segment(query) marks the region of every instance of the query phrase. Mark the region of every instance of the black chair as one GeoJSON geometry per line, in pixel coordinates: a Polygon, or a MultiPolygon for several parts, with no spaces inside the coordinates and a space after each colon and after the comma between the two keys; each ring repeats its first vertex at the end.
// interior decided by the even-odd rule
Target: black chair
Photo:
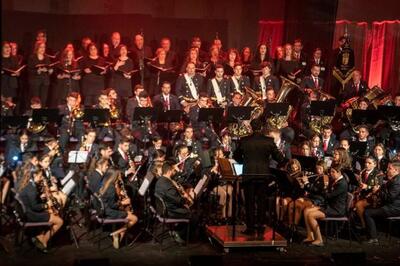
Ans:
{"type": "Polygon", "coordinates": [[[162,248],[163,238],[163,237],[167,232],[171,231],[173,226],[177,224],[187,224],[186,241],[186,245],[187,245],[189,241],[190,227],[190,220],[188,219],[168,218],[168,211],[165,203],[161,196],[155,194],[155,208],[152,208],[155,213],[156,219],[161,223],[162,227],[161,233],[157,235],[158,240],[159,238],[160,248],[160,252],[162,248]],[[166,225],[169,228],[165,229],[166,225]]]}
{"type": "MultiPolygon", "coordinates": [[[[93,239],[100,235],[100,237],[97,241],[98,245],[98,248],[100,248],[101,241],[106,238],[107,238],[108,234],[106,237],[101,237],[101,232],[102,233],[105,226],[111,226],[114,231],[117,224],[126,224],[128,223],[128,219],[124,218],[114,219],[106,218],[105,215],[105,210],[104,203],[101,198],[98,194],[94,193],[95,194],[92,194],[90,199],[91,203],[91,208],[90,212],[92,216],[92,219],[100,225],[102,230],[99,234],[94,236],[93,239]]],[[[125,242],[127,241],[127,237],[125,237],[125,242]]]]}
{"type": "Polygon", "coordinates": [[[387,230],[386,237],[389,237],[389,243],[391,243],[392,226],[393,223],[398,222],[400,221],[400,216],[393,216],[391,217],[387,217],[386,219],[388,222],[388,226],[387,230]]]}
{"type": "Polygon", "coordinates": [[[23,242],[26,240],[25,236],[26,230],[37,228],[50,228],[53,224],[49,222],[28,222],[26,219],[26,209],[23,203],[18,194],[15,194],[16,205],[14,209],[13,213],[15,217],[17,226],[18,227],[15,236],[15,244],[18,246],[22,246],[23,242]]]}
{"type": "Polygon", "coordinates": [[[354,198],[353,194],[349,193],[347,193],[347,198],[346,215],[342,217],[326,217],[320,220],[325,222],[325,232],[326,242],[328,245],[328,223],[333,222],[335,226],[335,231],[336,239],[338,239],[339,230],[338,226],[338,222],[340,222],[344,225],[346,222],[348,226],[349,244],[350,242],[350,246],[352,241],[351,238],[351,225],[350,212],[352,203],[354,198]]]}

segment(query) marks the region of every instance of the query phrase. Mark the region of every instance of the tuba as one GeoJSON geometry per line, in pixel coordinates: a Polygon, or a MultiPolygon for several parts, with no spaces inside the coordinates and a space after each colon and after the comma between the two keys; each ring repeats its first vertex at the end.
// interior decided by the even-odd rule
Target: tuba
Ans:
{"type": "Polygon", "coordinates": [[[32,118],[29,118],[27,126],[27,130],[33,134],[38,134],[45,130],[46,126],[45,124],[39,123],[34,123],[32,120],[32,118]]]}

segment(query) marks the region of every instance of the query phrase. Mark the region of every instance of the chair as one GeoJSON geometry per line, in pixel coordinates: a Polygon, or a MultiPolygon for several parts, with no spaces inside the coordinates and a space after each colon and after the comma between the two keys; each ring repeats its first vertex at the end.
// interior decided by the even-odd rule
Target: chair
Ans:
{"type": "MultiPolygon", "coordinates": [[[[98,194],[94,193],[95,194],[91,194],[91,210],[89,211],[92,216],[93,219],[100,225],[102,229],[106,226],[111,225],[114,231],[116,225],[119,224],[127,224],[129,220],[124,218],[112,219],[104,217],[105,215],[105,210],[104,203],[101,198],[98,194]]],[[[107,237],[100,237],[100,239],[98,239],[98,248],[100,248],[100,242],[107,237]]],[[[125,242],[127,240],[126,236],[125,238],[125,242]]],[[[96,235],[92,238],[95,238],[97,235],[96,235]]]]}
{"type": "Polygon", "coordinates": [[[184,219],[168,218],[168,211],[165,203],[161,196],[155,194],[155,208],[151,208],[156,212],[155,214],[156,218],[162,225],[162,229],[161,233],[156,237],[159,238],[160,247],[160,251],[161,251],[163,240],[163,236],[168,232],[170,231],[173,225],[180,224],[187,224],[186,245],[187,245],[189,241],[190,225],[190,220],[188,219],[184,219]],[[166,229],[165,231],[165,226],[168,226],[168,231],[166,229]]]}
{"type": "Polygon", "coordinates": [[[23,243],[25,239],[25,231],[28,229],[39,228],[41,227],[50,228],[53,224],[49,222],[28,222],[26,219],[26,210],[25,206],[19,196],[19,194],[15,194],[16,205],[13,211],[13,213],[16,219],[16,223],[18,227],[15,237],[15,244],[18,246],[22,246],[23,243]]]}
{"type": "Polygon", "coordinates": [[[399,222],[400,220],[400,216],[390,216],[392,217],[387,217],[386,219],[388,222],[388,226],[387,230],[386,237],[389,237],[389,243],[391,243],[392,224],[396,222],[399,222]]]}
{"type": "Polygon", "coordinates": [[[326,242],[328,245],[328,226],[329,222],[333,222],[335,223],[336,239],[338,239],[338,235],[339,231],[337,224],[337,222],[347,223],[348,224],[348,228],[349,242],[351,246],[351,225],[350,212],[352,203],[354,198],[353,194],[349,193],[347,193],[347,198],[346,215],[342,217],[326,217],[320,220],[325,222],[325,232],[326,242]]]}

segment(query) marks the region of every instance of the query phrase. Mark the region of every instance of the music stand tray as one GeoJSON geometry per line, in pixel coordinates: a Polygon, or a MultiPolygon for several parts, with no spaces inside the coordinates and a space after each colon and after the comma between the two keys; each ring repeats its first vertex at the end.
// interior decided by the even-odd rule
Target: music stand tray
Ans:
{"type": "Polygon", "coordinates": [[[332,101],[311,101],[310,108],[310,114],[314,116],[334,116],[335,112],[335,101],[331,100],[332,101]]]}
{"type": "Polygon", "coordinates": [[[87,162],[89,152],[87,151],[70,151],[68,154],[68,163],[86,163],[86,160],[87,162]]]}
{"type": "Polygon", "coordinates": [[[163,123],[180,122],[182,117],[183,111],[181,110],[168,110],[166,111],[162,111],[158,113],[157,122],[163,123]]]}
{"type": "Polygon", "coordinates": [[[109,109],[103,109],[97,108],[95,109],[91,108],[89,109],[85,109],[83,119],[83,121],[88,122],[94,125],[104,124],[110,121],[110,114],[109,109]]]}
{"type": "Polygon", "coordinates": [[[29,118],[28,116],[1,116],[1,129],[18,128],[26,128],[29,118]]]}
{"type": "Polygon", "coordinates": [[[136,107],[134,110],[134,112],[132,118],[132,122],[137,121],[141,121],[145,120],[149,121],[156,121],[157,119],[157,114],[155,109],[151,107],[136,107]]]}
{"type": "Polygon", "coordinates": [[[244,120],[249,120],[251,116],[251,112],[253,111],[254,107],[248,106],[243,106],[237,107],[233,106],[229,106],[227,109],[227,122],[230,123],[234,123],[238,121],[239,120],[243,121],[244,120]]]}
{"type": "Polygon", "coordinates": [[[288,103],[266,103],[265,106],[265,111],[266,117],[274,116],[275,115],[282,116],[286,116],[288,112],[290,104],[288,103]]]}
{"type": "Polygon", "coordinates": [[[215,122],[219,123],[222,122],[222,121],[224,110],[223,108],[200,108],[199,112],[198,121],[199,122],[215,122]]]}
{"type": "Polygon", "coordinates": [[[59,110],[57,109],[33,109],[32,112],[32,122],[37,123],[60,123],[60,119],[59,110]]]}

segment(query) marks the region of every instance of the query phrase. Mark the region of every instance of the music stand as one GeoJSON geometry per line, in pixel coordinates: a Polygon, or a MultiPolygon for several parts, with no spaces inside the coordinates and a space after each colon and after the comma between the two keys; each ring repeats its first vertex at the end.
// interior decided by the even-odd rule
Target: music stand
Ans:
{"type": "Polygon", "coordinates": [[[47,124],[48,123],[55,123],[59,124],[60,123],[60,119],[59,110],[57,109],[33,109],[32,112],[32,122],[37,123],[47,124]]]}
{"type": "Polygon", "coordinates": [[[265,106],[265,113],[266,117],[275,116],[286,116],[288,112],[290,104],[288,103],[266,103],[265,106]]]}
{"type": "Polygon", "coordinates": [[[132,122],[137,121],[153,121],[157,120],[157,114],[154,108],[150,107],[136,107],[134,110],[132,118],[132,122]]]}
{"type": "Polygon", "coordinates": [[[110,114],[109,109],[91,108],[87,108],[89,109],[85,109],[83,119],[84,122],[88,122],[92,125],[96,127],[98,125],[103,125],[109,122],[110,120],[110,114]]]}
{"type": "Polygon", "coordinates": [[[229,106],[227,109],[227,122],[230,123],[234,123],[239,122],[245,120],[249,120],[251,117],[251,112],[253,111],[254,107],[248,106],[243,106],[237,107],[233,106],[229,106]]]}
{"type": "Polygon", "coordinates": [[[379,105],[378,108],[379,115],[382,119],[383,120],[390,122],[395,121],[400,121],[400,106],[393,106],[379,105]]]}
{"type": "Polygon", "coordinates": [[[198,122],[214,122],[221,123],[222,121],[224,110],[224,108],[201,108],[199,109],[198,122]]]}
{"type": "Polygon", "coordinates": [[[365,155],[367,150],[368,142],[352,141],[350,144],[350,151],[351,155],[357,157],[361,158],[365,155]]]}
{"type": "Polygon", "coordinates": [[[326,116],[334,116],[335,110],[336,105],[334,100],[330,100],[326,101],[311,101],[310,108],[310,115],[315,116],[321,116],[319,117],[326,116]]]}
{"type": "Polygon", "coordinates": [[[362,110],[354,109],[356,110],[352,110],[352,115],[351,120],[352,124],[357,125],[367,125],[365,124],[373,125],[377,123],[377,122],[380,118],[380,112],[379,112],[376,110],[362,110]]]}
{"type": "Polygon", "coordinates": [[[182,117],[183,111],[181,110],[169,110],[165,111],[160,111],[158,114],[157,118],[157,122],[163,123],[180,122],[182,117]]]}
{"type": "Polygon", "coordinates": [[[300,163],[302,167],[302,170],[304,170],[308,172],[314,172],[315,170],[316,164],[319,158],[311,156],[306,156],[294,154],[292,158],[297,159],[300,163]]]}
{"type": "Polygon", "coordinates": [[[1,129],[9,129],[26,128],[29,118],[28,116],[1,116],[1,129]]]}

